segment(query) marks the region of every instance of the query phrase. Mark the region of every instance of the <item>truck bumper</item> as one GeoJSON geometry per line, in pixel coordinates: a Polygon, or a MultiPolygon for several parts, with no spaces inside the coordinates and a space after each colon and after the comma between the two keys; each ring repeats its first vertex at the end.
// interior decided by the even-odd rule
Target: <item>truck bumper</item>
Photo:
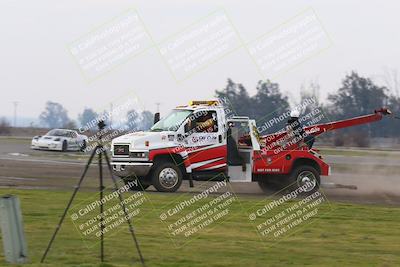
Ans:
{"type": "Polygon", "coordinates": [[[142,177],[146,176],[149,172],[154,163],[150,162],[127,162],[115,161],[113,159],[111,163],[114,174],[120,177],[134,176],[138,177],[142,177]]]}

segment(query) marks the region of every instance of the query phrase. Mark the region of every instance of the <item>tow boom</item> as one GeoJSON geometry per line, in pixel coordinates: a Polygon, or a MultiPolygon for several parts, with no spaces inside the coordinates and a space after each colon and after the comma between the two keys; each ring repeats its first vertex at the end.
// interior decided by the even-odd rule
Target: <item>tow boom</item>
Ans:
{"type": "MultiPolygon", "coordinates": [[[[392,114],[390,110],[386,108],[383,108],[376,110],[371,114],[357,117],[338,121],[327,123],[313,125],[304,127],[305,132],[310,135],[317,136],[323,133],[334,130],[355,126],[369,123],[381,120],[383,116],[392,114]]],[[[262,144],[271,148],[274,147],[279,146],[279,141],[283,139],[287,133],[286,131],[282,131],[275,133],[271,134],[262,136],[260,136],[260,140],[262,144]]]]}
{"type": "Polygon", "coordinates": [[[381,120],[382,119],[384,115],[388,115],[392,112],[386,108],[382,108],[378,110],[375,110],[373,114],[366,115],[348,119],[338,121],[329,123],[313,125],[308,127],[306,127],[304,129],[308,135],[309,134],[316,136],[321,134],[325,132],[349,127],[365,124],[381,120]]]}

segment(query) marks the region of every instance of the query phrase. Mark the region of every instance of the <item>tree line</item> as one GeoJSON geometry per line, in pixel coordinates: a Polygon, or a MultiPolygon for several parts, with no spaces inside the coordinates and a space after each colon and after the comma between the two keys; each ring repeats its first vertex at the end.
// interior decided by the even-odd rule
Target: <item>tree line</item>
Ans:
{"type": "MultiPolygon", "coordinates": [[[[325,115],[318,123],[334,121],[364,115],[372,113],[376,109],[383,107],[387,107],[395,114],[400,114],[400,98],[396,90],[389,90],[388,87],[376,84],[369,77],[363,77],[354,71],[345,76],[341,83],[341,85],[336,91],[329,94],[326,102],[322,103],[319,98],[319,85],[314,82],[310,84],[308,89],[302,88],[296,103],[302,103],[305,99],[310,98],[316,100],[305,109],[313,109],[318,108],[325,115]]],[[[246,88],[241,84],[228,79],[227,84],[223,89],[215,91],[217,97],[223,99],[228,99],[230,108],[234,110],[236,115],[246,116],[256,119],[258,125],[270,125],[264,134],[271,133],[284,128],[287,121],[282,120],[272,125],[269,122],[274,118],[279,118],[283,114],[290,110],[289,98],[281,92],[279,84],[268,80],[258,82],[256,88],[256,93],[250,96],[246,88]]],[[[354,136],[359,135],[359,138],[372,137],[397,137],[400,130],[400,120],[392,120],[393,116],[375,123],[347,128],[340,131],[340,133],[351,134],[354,136]]],[[[308,112],[306,110],[302,110],[303,114],[308,112]]]]}
{"type": "MultiPolygon", "coordinates": [[[[361,76],[354,71],[344,77],[339,88],[328,95],[327,99],[324,103],[319,100],[319,84],[315,82],[310,83],[307,88],[303,85],[300,89],[300,96],[296,99],[290,99],[297,104],[301,103],[305,100],[312,98],[313,102],[302,111],[304,115],[311,109],[320,109],[324,115],[320,123],[344,119],[372,113],[376,108],[387,107],[395,114],[400,114],[400,99],[398,89],[376,84],[370,78],[361,76]]],[[[233,110],[235,115],[246,116],[256,119],[258,126],[268,125],[262,134],[268,134],[284,128],[286,123],[284,119],[272,124],[268,122],[273,118],[278,118],[292,108],[289,102],[289,97],[281,92],[280,84],[267,80],[259,81],[256,86],[256,93],[251,96],[245,87],[240,83],[235,83],[232,79],[228,79],[226,85],[223,89],[215,91],[215,96],[223,101],[224,105],[229,105],[229,109],[233,110]]],[[[51,128],[78,128],[89,123],[107,111],[97,112],[87,106],[79,115],[77,121],[70,119],[67,110],[59,103],[48,101],[43,112],[39,116],[41,125],[51,128]]],[[[400,121],[387,118],[376,123],[353,127],[341,130],[339,133],[352,134],[355,139],[361,139],[367,137],[397,137],[400,130],[400,121]]],[[[147,110],[141,111],[130,109],[123,115],[130,131],[148,130],[153,124],[153,113],[147,110]]],[[[115,124],[108,116],[105,124],[115,124]]]]}
{"type": "Polygon", "coordinates": [[[118,128],[123,127],[135,131],[147,130],[152,126],[154,114],[146,110],[140,112],[134,109],[129,109],[124,115],[124,119],[119,113],[117,114],[118,118],[113,118],[112,112],[106,111],[96,112],[91,108],[85,107],[83,111],[78,116],[77,122],[69,118],[67,110],[59,103],[48,101],[45,106],[45,110],[40,114],[39,118],[41,125],[51,128],[59,128],[82,129],[82,131],[91,130],[97,131],[96,125],[99,120],[105,121],[106,125],[118,128]]]}

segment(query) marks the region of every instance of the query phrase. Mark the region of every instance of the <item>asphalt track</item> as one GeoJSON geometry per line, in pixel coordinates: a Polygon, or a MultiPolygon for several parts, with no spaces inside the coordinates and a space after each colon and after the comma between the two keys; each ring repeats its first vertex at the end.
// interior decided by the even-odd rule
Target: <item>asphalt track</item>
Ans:
{"type": "MultiPolygon", "coordinates": [[[[13,189],[72,190],[83,170],[86,159],[80,152],[69,152],[65,153],[46,151],[32,151],[26,141],[18,141],[12,142],[0,140],[0,187],[13,189]]],[[[377,156],[345,156],[339,155],[325,156],[325,161],[332,166],[333,174],[328,177],[323,177],[321,181],[357,186],[358,190],[340,189],[322,189],[328,200],[333,201],[359,203],[371,204],[400,205],[400,176],[396,169],[400,164],[400,157],[398,152],[394,152],[387,157],[377,156]]],[[[243,196],[247,195],[261,197],[265,196],[256,183],[231,183],[229,187],[235,193],[243,196]]],[[[82,190],[97,190],[98,171],[94,165],[89,171],[82,190]]],[[[204,183],[195,181],[195,188],[189,188],[188,183],[184,182],[177,194],[184,192],[197,192],[201,190],[199,185],[204,183]]],[[[156,193],[152,186],[147,191],[156,193]]]]}

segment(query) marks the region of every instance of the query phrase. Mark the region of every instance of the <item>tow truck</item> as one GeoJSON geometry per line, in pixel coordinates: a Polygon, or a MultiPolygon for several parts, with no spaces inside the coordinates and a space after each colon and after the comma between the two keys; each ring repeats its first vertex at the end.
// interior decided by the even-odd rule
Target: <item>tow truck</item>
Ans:
{"type": "MultiPolygon", "coordinates": [[[[111,162],[114,174],[120,177],[126,182],[139,181],[131,190],[145,190],[152,184],[159,192],[175,192],[181,185],[183,180],[189,180],[189,184],[193,188],[193,181],[216,181],[227,180],[231,182],[258,182],[262,190],[266,191],[278,189],[289,185],[299,188],[305,188],[304,191],[310,193],[318,190],[321,183],[320,177],[330,175],[330,166],[325,162],[317,149],[302,145],[297,142],[290,142],[290,131],[286,129],[262,136],[258,132],[255,120],[248,117],[238,116],[227,117],[223,104],[217,100],[209,101],[192,101],[187,105],[177,107],[159,121],[159,113],[155,115],[155,123],[149,131],[128,133],[112,140],[111,147],[112,158],[111,162]]],[[[305,133],[314,136],[330,131],[378,121],[385,115],[392,114],[387,108],[380,108],[371,114],[334,122],[324,123],[304,127],[305,133]]]]}

